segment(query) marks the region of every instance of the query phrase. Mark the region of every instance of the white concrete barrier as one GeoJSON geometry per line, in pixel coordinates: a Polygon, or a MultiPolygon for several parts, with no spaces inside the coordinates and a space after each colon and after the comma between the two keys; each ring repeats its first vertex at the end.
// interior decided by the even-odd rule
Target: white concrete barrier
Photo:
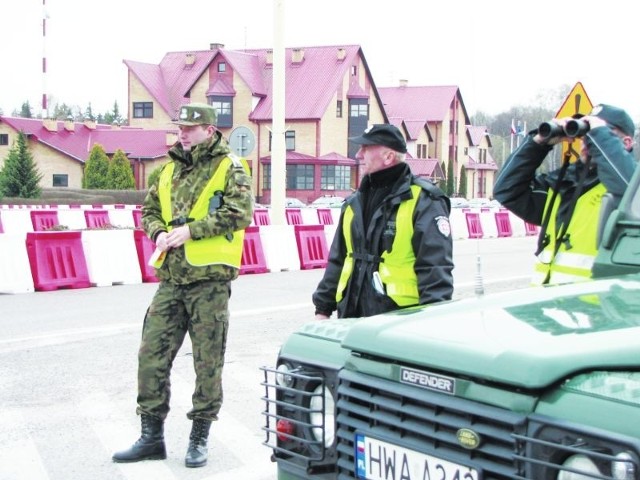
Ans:
{"type": "Polygon", "coordinates": [[[109,286],[115,284],[133,284],[142,283],[142,276],[132,229],[122,230],[86,230],[82,232],[82,244],[87,264],[90,283],[95,286],[109,286]]]}
{"type": "Polygon", "coordinates": [[[267,266],[271,272],[291,270],[300,270],[300,258],[298,252],[293,225],[266,225],[260,227],[260,237],[267,266]]]}
{"type": "Polygon", "coordinates": [[[11,234],[17,234],[21,235],[34,231],[30,215],[30,210],[21,208],[12,208],[8,209],[3,209],[1,214],[4,233],[11,234]]]}
{"type": "Polygon", "coordinates": [[[84,210],[75,208],[71,209],[57,209],[58,221],[60,225],[67,226],[69,230],[82,230],[87,228],[86,220],[84,214],[84,210]]]}
{"type": "Polygon", "coordinates": [[[0,235],[0,269],[0,293],[13,294],[34,292],[34,285],[27,253],[26,244],[26,233],[18,234],[12,234],[4,233],[0,235]]]}
{"type": "Polygon", "coordinates": [[[509,218],[513,234],[513,236],[518,237],[522,237],[526,236],[525,221],[520,218],[514,214],[510,211],[508,211],[509,215],[509,218]]]}
{"type": "Polygon", "coordinates": [[[306,208],[301,208],[301,212],[303,223],[303,225],[316,225],[320,224],[320,222],[317,213],[317,209],[308,207],[306,208]]]}
{"type": "Polygon", "coordinates": [[[498,232],[497,225],[495,217],[495,213],[498,209],[492,209],[488,210],[475,209],[479,212],[479,216],[483,233],[483,238],[498,238],[498,232]]]}
{"type": "Polygon", "coordinates": [[[110,221],[110,225],[117,227],[127,227],[134,228],[134,221],[133,216],[132,209],[125,209],[120,208],[116,209],[109,209],[108,214],[110,221]]]}
{"type": "Polygon", "coordinates": [[[469,234],[467,225],[466,220],[465,213],[462,208],[452,208],[449,219],[450,221],[452,239],[460,239],[469,238],[469,234]]]}

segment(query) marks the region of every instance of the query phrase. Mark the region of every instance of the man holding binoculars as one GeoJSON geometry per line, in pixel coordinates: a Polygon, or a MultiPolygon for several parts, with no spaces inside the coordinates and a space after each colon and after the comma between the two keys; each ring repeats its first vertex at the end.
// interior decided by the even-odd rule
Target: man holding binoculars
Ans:
{"type": "Polygon", "coordinates": [[[629,115],[618,107],[602,104],[594,107],[588,115],[551,120],[540,125],[538,129],[529,132],[525,140],[507,159],[494,185],[494,197],[505,207],[528,223],[541,226],[533,284],[566,283],[590,278],[592,265],[597,253],[597,234],[604,193],[610,193],[614,201],[619,201],[627,186],[636,166],[632,151],[635,126],[629,115]],[[562,167],[549,173],[535,173],[555,145],[564,141],[572,142],[579,136],[582,144],[579,161],[571,163],[568,155],[564,158],[562,167]]]}

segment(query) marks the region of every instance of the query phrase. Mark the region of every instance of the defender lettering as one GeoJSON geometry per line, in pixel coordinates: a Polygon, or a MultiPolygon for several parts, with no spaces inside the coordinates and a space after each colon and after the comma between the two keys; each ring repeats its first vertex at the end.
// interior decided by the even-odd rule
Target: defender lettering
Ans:
{"type": "Polygon", "coordinates": [[[453,378],[446,377],[427,372],[423,372],[402,367],[401,369],[400,382],[410,384],[450,394],[454,394],[455,382],[453,378]]]}

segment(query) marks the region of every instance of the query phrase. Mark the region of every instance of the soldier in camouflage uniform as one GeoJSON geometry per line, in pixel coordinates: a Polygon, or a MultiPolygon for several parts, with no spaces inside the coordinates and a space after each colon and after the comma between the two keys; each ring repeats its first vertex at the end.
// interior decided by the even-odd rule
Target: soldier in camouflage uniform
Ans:
{"type": "Polygon", "coordinates": [[[176,124],[180,127],[179,141],[167,152],[173,161],[164,166],[159,178],[150,188],[142,209],[142,222],[146,233],[156,244],[160,257],[155,264],[160,284],[145,317],[139,351],[137,413],[141,415],[142,435],[131,448],[113,454],[113,462],[126,462],[166,458],[163,430],[163,423],[169,411],[170,387],[170,369],[188,331],[192,343],[196,383],[192,398],[193,405],[187,416],[192,422],[189,446],[185,460],[186,467],[201,467],[207,462],[207,442],[211,421],[216,420],[223,400],[221,377],[228,329],[230,284],[238,276],[241,259],[244,230],[251,222],[253,211],[251,180],[242,160],[232,155],[226,141],[216,127],[216,111],[210,105],[193,103],[182,107],[176,124]]]}

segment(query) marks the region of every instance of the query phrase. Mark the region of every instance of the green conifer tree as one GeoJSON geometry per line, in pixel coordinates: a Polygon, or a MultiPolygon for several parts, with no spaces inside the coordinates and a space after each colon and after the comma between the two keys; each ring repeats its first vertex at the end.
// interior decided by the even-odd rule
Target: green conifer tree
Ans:
{"type": "Polygon", "coordinates": [[[94,144],[89,156],[85,163],[83,179],[83,188],[90,189],[108,189],[108,178],[109,160],[103,148],[100,144],[94,144]]]}
{"type": "Polygon", "coordinates": [[[20,112],[20,116],[24,118],[33,118],[32,111],[32,109],[30,105],[28,100],[22,104],[20,112]]]}
{"type": "Polygon", "coordinates": [[[151,172],[148,178],[147,183],[147,188],[154,184],[160,175],[163,167],[165,165],[159,165],[151,172]]]}
{"type": "Polygon", "coordinates": [[[460,175],[459,188],[458,192],[461,197],[467,198],[467,179],[466,170],[465,165],[461,166],[460,175]]]}
{"type": "Polygon", "coordinates": [[[135,189],[135,180],[130,163],[124,152],[120,149],[118,149],[109,163],[108,174],[108,189],[120,190],[135,189]]]}
{"type": "Polygon", "coordinates": [[[28,148],[27,139],[23,132],[20,132],[16,141],[10,150],[4,162],[0,175],[0,196],[16,197],[23,198],[39,198],[41,194],[41,188],[39,184],[42,178],[42,174],[38,170],[32,155],[28,148]]]}
{"type": "Polygon", "coordinates": [[[445,193],[449,196],[450,196],[454,195],[455,191],[454,190],[454,179],[453,164],[453,160],[451,159],[450,158],[447,167],[447,174],[446,191],[445,193]]]}

